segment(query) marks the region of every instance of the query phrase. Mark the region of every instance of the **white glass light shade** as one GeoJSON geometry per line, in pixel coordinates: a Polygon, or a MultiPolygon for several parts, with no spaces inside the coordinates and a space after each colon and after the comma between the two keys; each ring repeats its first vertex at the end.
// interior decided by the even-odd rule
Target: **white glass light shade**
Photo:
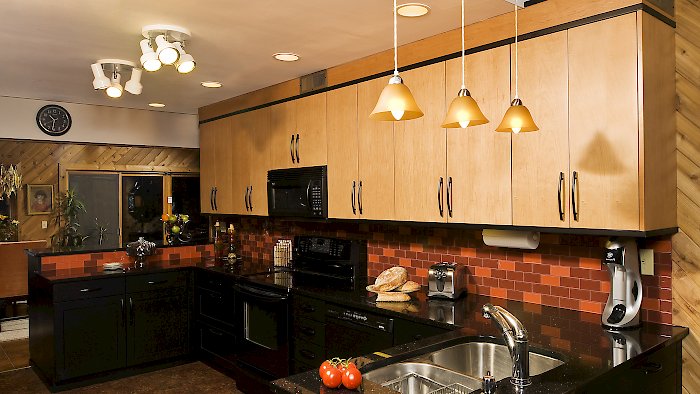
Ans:
{"type": "Polygon", "coordinates": [[[123,88],[121,84],[120,85],[121,76],[118,72],[117,74],[116,72],[115,77],[112,78],[111,85],[106,89],[106,93],[109,97],[113,98],[117,98],[121,97],[123,92],[123,88]]]}
{"type": "Polygon", "coordinates": [[[191,72],[195,68],[196,64],[193,57],[185,52],[180,42],[173,43],[179,52],[179,58],[175,65],[178,72],[183,74],[191,72]]]}
{"type": "Polygon", "coordinates": [[[142,73],[142,70],[138,68],[133,68],[132,71],[130,80],[125,83],[124,89],[128,92],[132,94],[137,95],[141,94],[143,87],[140,81],[142,73]]]}
{"type": "Polygon", "coordinates": [[[91,64],[91,68],[94,76],[93,85],[94,89],[105,89],[109,87],[111,83],[110,78],[106,77],[102,68],[101,64],[95,63],[96,64],[91,64]]]}
{"type": "Polygon", "coordinates": [[[156,37],[157,50],[156,51],[158,58],[163,64],[168,65],[172,65],[178,60],[180,55],[179,52],[175,46],[167,41],[164,35],[160,35],[156,37]]]}
{"type": "Polygon", "coordinates": [[[142,55],[140,58],[140,62],[144,69],[151,72],[159,70],[161,68],[162,64],[158,57],[151,47],[149,39],[145,39],[140,42],[140,46],[142,51],[142,55]]]}

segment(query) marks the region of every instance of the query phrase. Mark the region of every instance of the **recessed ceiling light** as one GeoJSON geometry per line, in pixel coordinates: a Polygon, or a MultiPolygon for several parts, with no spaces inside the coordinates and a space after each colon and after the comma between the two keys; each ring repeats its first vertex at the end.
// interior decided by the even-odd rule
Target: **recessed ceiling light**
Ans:
{"type": "Polygon", "coordinates": [[[426,15],[430,12],[430,8],[428,5],[420,3],[404,3],[406,4],[401,4],[397,6],[397,13],[402,16],[407,17],[418,17],[426,15]]]}
{"type": "Polygon", "coordinates": [[[160,108],[165,107],[165,104],[161,103],[154,102],[152,103],[147,104],[152,107],[160,108]]]}
{"type": "Polygon", "coordinates": [[[213,81],[203,81],[205,82],[201,82],[201,84],[203,87],[212,88],[219,88],[223,85],[222,84],[221,82],[213,81]]]}
{"type": "Polygon", "coordinates": [[[299,60],[300,56],[296,54],[292,53],[274,53],[273,57],[278,60],[287,62],[291,62],[299,60]]]}

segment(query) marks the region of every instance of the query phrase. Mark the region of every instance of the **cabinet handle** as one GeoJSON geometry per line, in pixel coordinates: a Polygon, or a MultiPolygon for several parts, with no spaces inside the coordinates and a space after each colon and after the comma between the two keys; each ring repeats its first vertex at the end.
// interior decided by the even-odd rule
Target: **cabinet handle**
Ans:
{"type": "Polygon", "coordinates": [[[579,220],[579,214],[577,205],[578,193],[577,194],[578,186],[578,174],[575,170],[573,173],[572,182],[572,189],[571,194],[572,206],[573,218],[576,222],[577,221],[579,220]]]}
{"type": "Polygon", "coordinates": [[[214,187],[211,187],[210,194],[210,205],[212,210],[214,210],[214,187]]]}
{"type": "Polygon", "coordinates": [[[351,198],[351,202],[352,210],[353,214],[356,214],[355,201],[356,183],[354,180],[352,186],[351,198]]]}
{"type": "Polygon", "coordinates": [[[663,368],[661,363],[652,362],[649,362],[642,364],[641,369],[646,375],[660,372],[664,369],[663,368]]]}
{"type": "Polygon", "coordinates": [[[442,199],[443,181],[443,177],[440,177],[438,187],[437,197],[438,201],[439,213],[442,218],[443,216],[443,206],[442,199]]]}
{"type": "Polygon", "coordinates": [[[218,211],[218,205],[217,201],[218,197],[218,188],[216,187],[214,187],[214,210],[217,211],[218,211]]]}
{"type": "Polygon", "coordinates": [[[358,205],[359,213],[361,216],[363,212],[362,203],[362,188],[363,184],[361,180],[359,183],[358,196],[358,205]]]}
{"type": "Polygon", "coordinates": [[[295,158],[293,150],[294,146],[294,136],[292,133],[291,137],[290,146],[290,152],[291,158],[293,163],[295,163],[295,158]]]}
{"type": "Polygon", "coordinates": [[[93,292],[101,290],[103,288],[99,288],[99,287],[97,288],[85,288],[80,290],[80,292],[85,293],[93,292]]]}
{"type": "Polygon", "coordinates": [[[304,357],[308,359],[315,359],[316,357],[315,353],[306,349],[302,349],[301,351],[300,349],[300,354],[304,357]]]}
{"type": "Polygon", "coordinates": [[[301,307],[301,308],[304,312],[311,313],[316,311],[316,308],[312,306],[307,304],[303,304],[301,307]]]}
{"type": "Polygon", "coordinates": [[[564,216],[565,214],[563,205],[562,190],[564,186],[564,173],[560,172],[558,187],[558,203],[559,217],[561,221],[564,221],[564,216]]]}
{"type": "Polygon", "coordinates": [[[447,198],[448,216],[451,217],[453,216],[452,211],[452,198],[453,200],[452,191],[452,177],[449,177],[448,180],[447,194],[447,198]]]}
{"type": "Polygon", "coordinates": [[[150,285],[161,284],[167,283],[169,281],[167,280],[161,280],[157,281],[150,281],[146,282],[150,285]]]}
{"type": "Polygon", "coordinates": [[[298,165],[300,163],[299,152],[300,135],[298,134],[296,134],[296,161],[298,165]]]}
{"type": "Polygon", "coordinates": [[[301,326],[300,328],[300,332],[306,335],[311,336],[315,336],[316,334],[315,330],[313,328],[304,326],[301,326]]]}
{"type": "Polygon", "coordinates": [[[224,335],[223,332],[221,332],[217,330],[211,328],[207,328],[208,332],[212,334],[220,337],[224,335]]]}
{"type": "Polygon", "coordinates": [[[253,187],[254,186],[250,185],[250,190],[248,194],[248,203],[251,213],[253,210],[252,201],[252,197],[253,187]]]}
{"type": "Polygon", "coordinates": [[[244,197],[244,200],[246,208],[246,212],[247,211],[251,210],[249,209],[248,198],[249,188],[247,185],[246,190],[244,197]]]}
{"type": "Polygon", "coordinates": [[[125,305],[124,298],[121,298],[120,300],[121,304],[122,320],[122,326],[126,325],[125,324],[126,317],[125,312],[125,305]]]}
{"type": "Polygon", "coordinates": [[[130,312],[131,322],[132,326],[134,322],[134,315],[133,300],[130,296],[129,299],[129,306],[130,312]]]}

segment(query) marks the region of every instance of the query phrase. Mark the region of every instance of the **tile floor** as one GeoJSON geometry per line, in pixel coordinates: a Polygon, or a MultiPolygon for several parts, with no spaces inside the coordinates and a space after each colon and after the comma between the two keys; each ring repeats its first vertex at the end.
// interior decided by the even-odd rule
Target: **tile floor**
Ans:
{"type": "Polygon", "coordinates": [[[0,342],[0,372],[26,367],[29,365],[29,344],[28,339],[17,340],[4,342],[0,342]]]}

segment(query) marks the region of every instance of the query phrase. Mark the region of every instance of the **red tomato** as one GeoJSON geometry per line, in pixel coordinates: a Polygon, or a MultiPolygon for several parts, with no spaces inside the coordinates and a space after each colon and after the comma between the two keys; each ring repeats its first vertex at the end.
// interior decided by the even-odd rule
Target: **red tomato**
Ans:
{"type": "Polygon", "coordinates": [[[340,371],[335,367],[331,365],[325,372],[322,377],[322,381],[325,386],[331,388],[337,388],[341,385],[342,381],[342,377],[340,371]]]}
{"type": "Polygon", "coordinates": [[[353,368],[357,370],[358,370],[358,369],[354,363],[352,362],[348,362],[347,367],[346,365],[346,369],[353,368]]]}
{"type": "Polygon", "coordinates": [[[319,368],[319,375],[322,379],[324,375],[326,370],[329,370],[327,369],[333,365],[330,363],[331,362],[327,360],[323,362],[319,368]]]}
{"type": "Polygon", "coordinates": [[[361,374],[357,368],[353,366],[348,366],[348,367],[342,377],[342,382],[343,386],[349,389],[353,390],[359,387],[362,381],[362,377],[361,374]]]}

